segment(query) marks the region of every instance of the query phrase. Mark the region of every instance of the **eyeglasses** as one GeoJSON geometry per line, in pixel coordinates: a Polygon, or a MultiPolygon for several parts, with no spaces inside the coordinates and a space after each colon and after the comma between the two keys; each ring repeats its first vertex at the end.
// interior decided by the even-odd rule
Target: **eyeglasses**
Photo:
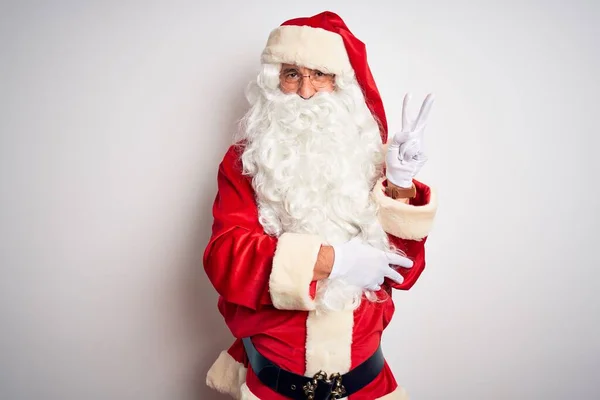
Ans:
{"type": "Polygon", "coordinates": [[[299,71],[295,69],[284,70],[280,75],[280,84],[287,89],[294,90],[300,87],[301,83],[304,78],[309,78],[310,81],[314,88],[319,89],[327,86],[333,82],[335,77],[335,74],[327,74],[317,70],[310,70],[309,75],[301,75],[299,71]]]}

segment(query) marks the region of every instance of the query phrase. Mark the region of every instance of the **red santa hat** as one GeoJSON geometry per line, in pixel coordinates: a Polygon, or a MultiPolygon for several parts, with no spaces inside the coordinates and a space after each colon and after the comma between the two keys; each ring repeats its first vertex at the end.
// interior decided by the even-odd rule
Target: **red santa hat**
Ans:
{"type": "Polygon", "coordinates": [[[358,83],[363,91],[367,105],[380,127],[382,142],[387,142],[388,127],[383,103],[368,64],[365,44],[354,36],[340,17],[335,13],[327,11],[310,17],[305,17],[288,20],[272,31],[269,37],[261,58],[263,63],[286,63],[298,65],[328,73],[345,76],[355,76],[358,83]]]}

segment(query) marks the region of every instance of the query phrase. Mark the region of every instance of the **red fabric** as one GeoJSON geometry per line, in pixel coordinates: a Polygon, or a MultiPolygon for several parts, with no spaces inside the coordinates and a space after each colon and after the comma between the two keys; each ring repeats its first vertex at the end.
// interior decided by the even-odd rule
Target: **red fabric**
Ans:
{"type": "MultiPolygon", "coordinates": [[[[398,271],[404,277],[404,281],[400,284],[388,280],[388,284],[395,289],[406,290],[410,289],[415,283],[423,271],[426,263],[425,258],[425,250],[424,246],[428,237],[418,240],[410,240],[402,239],[388,234],[390,242],[397,248],[407,254],[414,263],[413,267],[409,269],[399,268],[398,271]]],[[[423,206],[429,204],[431,193],[431,189],[426,185],[418,181],[413,179],[417,194],[414,198],[410,199],[409,204],[415,206],[423,206]]],[[[388,182],[384,181],[384,187],[388,182]]]]}
{"type": "Polygon", "coordinates": [[[320,28],[338,34],[342,37],[348,56],[358,82],[364,92],[366,103],[377,121],[380,125],[381,138],[383,143],[387,142],[388,129],[386,116],[382,100],[368,63],[367,56],[366,47],[364,43],[354,36],[340,16],[330,11],[326,11],[310,17],[304,17],[287,20],[281,25],[306,26],[320,28]]]}
{"type": "MultiPolygon", "coordinates": [[[[214,221],[212,235],[206,248],[203,259],[206,273],[219,295],[218,308],[231,332],[237,339],[229,350],[229,354],[238,362],[248,365],[240,339],[251,335],[257,350],[286,370],[304,375],[306,365],[305,350],[307,335],[306,323],[309,312],[278,310],[272,305],[268,290],[269,278],[278,239],[265,234],[258,220],[258,212],[250,179],[242,175],[238,148],[233,146],[228,150],[219,167],[218,178],[218,190],[213,209],[214,221]]],[[[395,307],[391,298],[392,288],[407,289],[413,285],[425,267],[424,241],[413,241],[390,237],[396,245],[404,249],[409,257],[415,261],[415,265],[405,274],[406,280],[403,285],[391,285],[387,281],[379,293],[385,301],[377,302],[363,301],[354,314],[351,354],[351,368],[357,366],[369,357],[378,347],[383,331],[391,321],[395,307]]],[[[396,389],[397,383],[387,364],[380,375],[370,384],[352,397],[353,400],[371,400],[385,395],[396,389]]],[[[247,379],[248,388],[259,398],[267,400],[286,400],[261,384],[249,369],[247,379]]],[[[420,193],[415,200],[417,203],[428,200],[428,187],[419,183],[416,190],[420,193]]],[[[314,292],[314,281],[311,287],[314,292]]]]}
{"type": "Polygon", "coordinates": [[[241,162],[237,153],[237,148],[231,147],[227,153],[218,170],[218,191],[213,207],[213,215],[214,219],[211,238],[205,250],[203,260],[206,272],[212,284],[225,301],[256,310],[262,304],[271,304],[268,292],[268,282],[277,239],[265,234],[259,221],[250,180],[241,174],[241,162]]]}

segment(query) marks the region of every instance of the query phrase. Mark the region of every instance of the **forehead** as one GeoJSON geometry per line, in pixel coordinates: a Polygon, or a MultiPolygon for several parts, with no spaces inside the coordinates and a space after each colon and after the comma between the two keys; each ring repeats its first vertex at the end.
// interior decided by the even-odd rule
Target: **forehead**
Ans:
{"type": "Polygon", "coordinates": [[[306,67],[295,64],[293,64],[283,63],[281,66],[281,71],[284,72],[290,70],[307,71],[311,71],[311,69],[306,67]]]}

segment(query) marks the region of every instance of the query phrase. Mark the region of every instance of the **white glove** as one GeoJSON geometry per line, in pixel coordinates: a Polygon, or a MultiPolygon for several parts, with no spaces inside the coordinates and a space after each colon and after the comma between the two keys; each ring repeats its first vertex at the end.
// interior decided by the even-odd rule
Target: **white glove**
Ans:
{"type": "Polygon", "coordinates": [[[408,94],[404,97],[402,113],[402,128],[401,132],[395,134],[389,142],[386,158],[386,178],[393,184],[400,187],[407,188],[412,187],[412,181],[415,176],[420,170],[427,160],[426,156],[423,152],[423,135],[427,122],[427,118],[434,100],[433,94],[428,94],[423,103],[417,118],[413,121],[408,118],[408,103],[412,95],[408,94]]]}
{"type": "Polygon", "coordinates": [[[387,277],[399,283],[403,283],[403,278],[401,274],[392,268],[390,264],[409,268],[413,266],[413,262],[409,259],[393,252],[387,252],[378,249],[364,242],[360,238],[355,238],[343,244],[333,246],[334,250],[334,262],[329,279],[342,278],[349,284],[361,287],[368,290],[376,291],[380,290],[380,285],[384,282],[384,278],[387,277]]]}

